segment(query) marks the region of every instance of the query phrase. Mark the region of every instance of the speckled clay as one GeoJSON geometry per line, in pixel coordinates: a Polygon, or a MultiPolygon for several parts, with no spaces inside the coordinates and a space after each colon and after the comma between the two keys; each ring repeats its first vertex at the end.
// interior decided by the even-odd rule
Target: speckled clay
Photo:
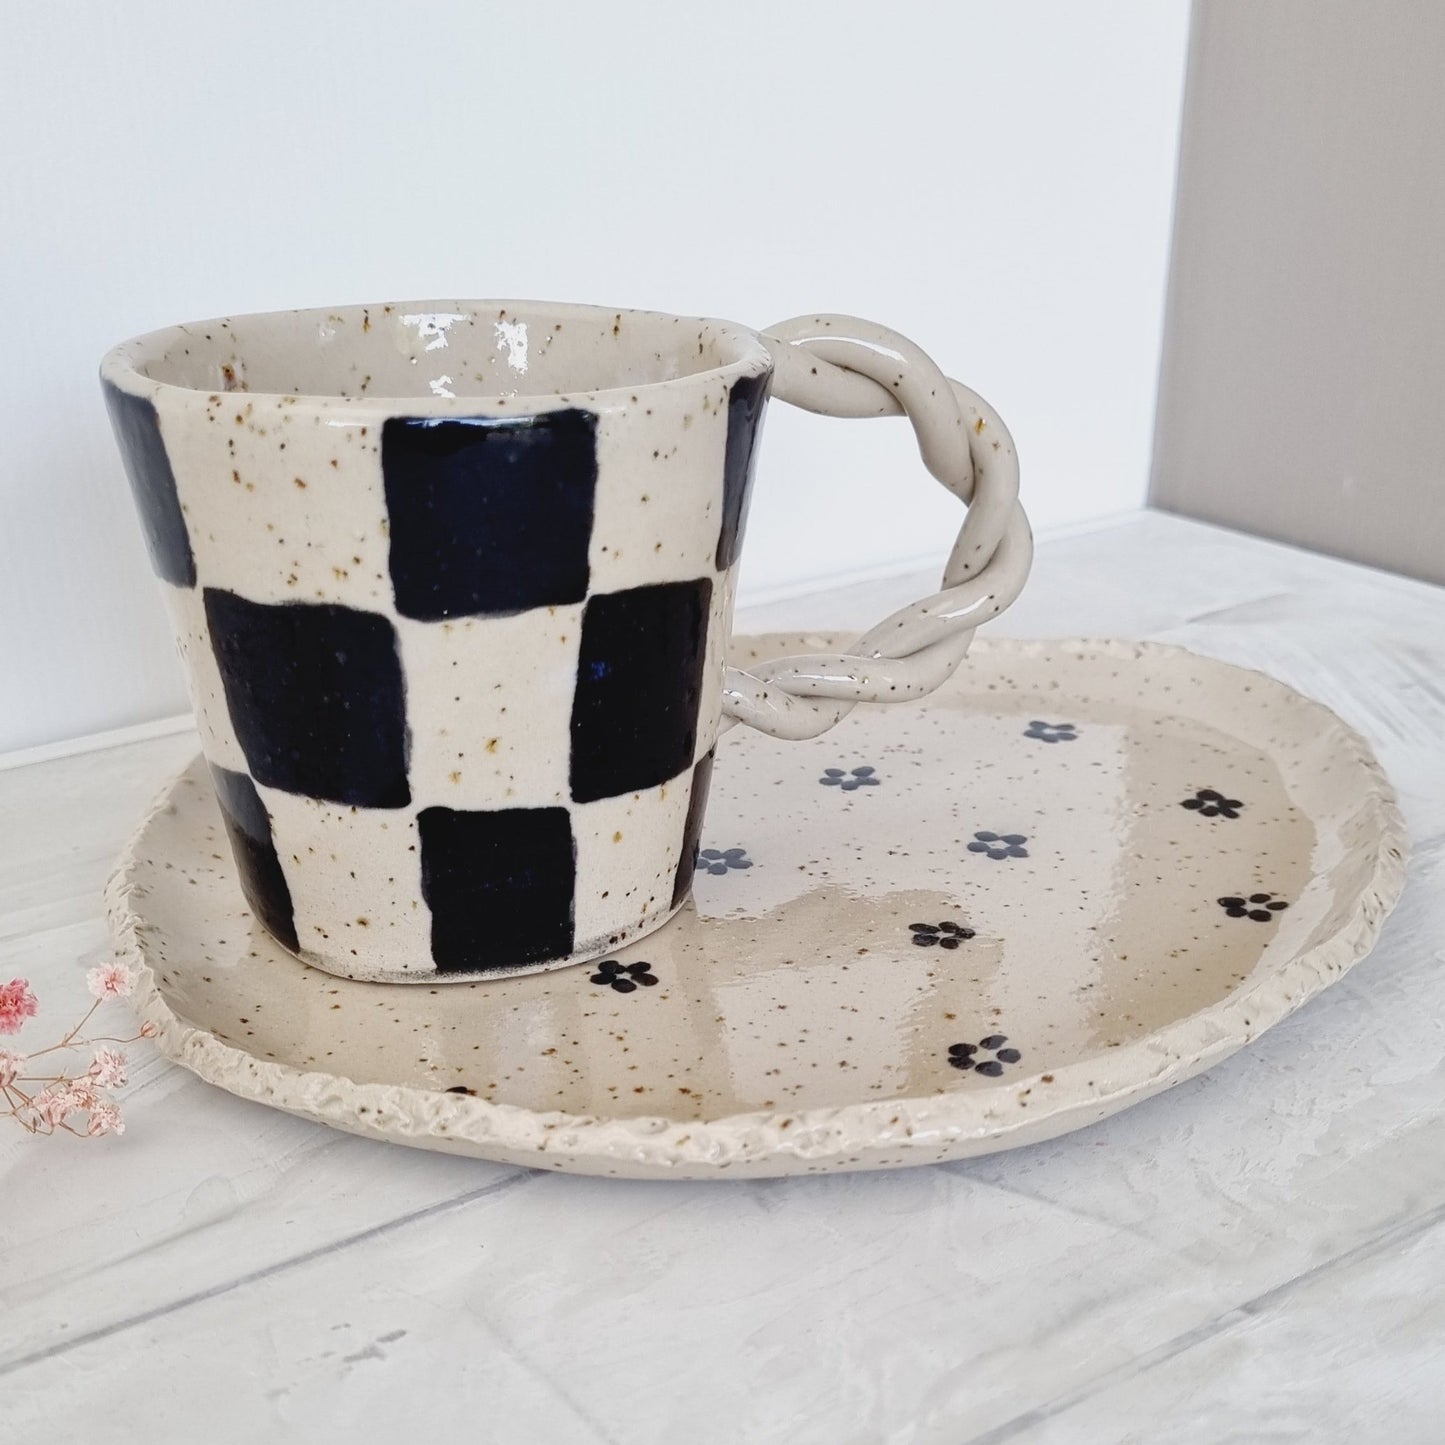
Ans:
{"type": "Polygon", "coordinates": [[[906,702],[936,688],[963,659],[976,627],[1018,595],[1032,556],[1013,446],[997,415],[902,337],[854,317],[805,317],[762,336],[727,322],[532,302],[416,302],[220,319],[155,333],[118,346],[101,365],[104,391],[187,672],[203,746],[244,891],[271,936],[300,958],[345,978],[417,983],[514,976],[598,957],[661,926],[688,896],[716,740],[726,718],[790,739],[823,733],[859,701],[906,702]],[[847,650],[770,661],[749,672],[727,667],[724,655],[758,438],[775,371],[777,395],[813,409],[848,415],[908,413],[928,468],[969,507],[938,595],[890,618],[847,650]]]}
{"type": "MultiPolygon", "coordinates": [[[[1006,1148],[1081,1127],[1189,1077],[1238,1049],[1341,975],[1368,950],[1402,885],[1406,842],[1391,790],[1362,739],[1322,706],[1259,674],[1149,643],[979,642],[967,668],[916,709],[861,705],[827,737],[787,747],[755,733],[734,733],[719,745],[694,897],[665,928],[589,967],[483,984],[403,989],[333,979],[289,959],[247,913],[199,762],[167,790],[127,851],[108,889],[109,919],[119,956],[142,969],[140,1007],[164,1053],[230,1091],[357,1133],[429,1148],[586,1173],[689,1178],[785,1174],[925,1163],[1006,1148]]],[[[786,637],[735,643],[734,662],[750,667],[798,649],[834,649],[839,639],[786,637]]]]}

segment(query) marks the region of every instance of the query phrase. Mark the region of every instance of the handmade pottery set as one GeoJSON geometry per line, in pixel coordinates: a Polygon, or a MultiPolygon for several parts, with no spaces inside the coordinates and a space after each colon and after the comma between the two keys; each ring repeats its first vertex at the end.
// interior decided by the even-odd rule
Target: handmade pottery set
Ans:
{"type": "Polygon", "coordinates": [[[1012,440],[995,412],[901,336],[852,317],[803,317],[757,334],[722,321],[523,302],[421,302],[235,318],[174,328],[121,345],[103,361],[102,384],[188,676],[204,755],[159,798],[119,864],[107,896],[116,950],[143,971],[142,1010],[165,1052],[224,1088],[358,1133],[543,1167],[633,1175],[723,1177],[922,1163],[1024,1143],[1088,1123],[1209,1066],[1325,986],[1367,950],[1402,881],[1404,840],[1390,790],[1364,743],[1322,707],[1257,674],[1147,644],[972,644],[975,629],[1019,594],[1032,558],[1012,440]],[[908,415],[928,469],[969,507],[938,592],[858,638],[730,639],[734,584],[763,414],[769,395],[833,416],[908,415]]]}

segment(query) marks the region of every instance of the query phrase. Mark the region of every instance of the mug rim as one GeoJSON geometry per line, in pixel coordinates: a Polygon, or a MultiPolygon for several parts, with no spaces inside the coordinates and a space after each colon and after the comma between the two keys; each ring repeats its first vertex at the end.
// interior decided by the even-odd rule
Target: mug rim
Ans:
{"type": "Polygon", "coordinates": [[[583,403],[598,408],[622,405],[666,389],[771,373],[774,364],[766,343],[754,330],[720,318],[674,314],[645,309],[531,299],[487,298],[440,299],[430,298],[245,312],[175,324],[136,335],[114,345],[101,357],[100,379],[126,393],[154,400],[161,396],[213,398],[217,387],[159,379],[144,368],[198,331],[228,329],[235,322],[265,324],[370,312],[422,315],[479,314],[489,310],[541,310],[593,321],[623,317],[652,326],[702,325],[712,329],[718,342],[733,352],[726,360],[693,371],[580,392],[493,392],[432,396],[387,394],[342,396],[334,392],[310,391],[291,392],[222,388],[249,401],[285,402],[376,416],[406,411],[409,415],[452,414],[463,408],[500,408],[517,412],[583,403]]]}

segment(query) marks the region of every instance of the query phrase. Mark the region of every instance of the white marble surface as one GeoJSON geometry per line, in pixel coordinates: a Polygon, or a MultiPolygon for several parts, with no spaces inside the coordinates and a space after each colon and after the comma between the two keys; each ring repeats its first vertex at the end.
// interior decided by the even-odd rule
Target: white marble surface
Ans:
{"type": "MultiPolygon", "coordinates": [[[[1371,738],[1397,785],[1416,844],[1411,883],[1374,956],[1305,1010],[1211,1073],[1086,1132],[978,1161],[894,1173],[729,1184],[627,1183],[539,1174],[388,1147],[333,1133],[223,1095],[152,1056],[126,1091],[129,1130],[121,1140],[83,1142],[0,1133],[0,1428],[8,1442],[427,1439],[480,1441],[958,1445],[964,1442],[1438,1441],[1445,1436],[1445,591],[1161,516],[1146,515],[1044,543],[1030,590],[997,631],[1158,637],[1266,669],[1333,706],[1371,738]]],[[[28,973],[53,1016],[84,1000],[81,958],[103,943],[98,894],[111,859],[145,801],[196,745],[183,733],[0,772],[0,977],[28,973]]],[[[742,627],[866,626],[929,583],[906,577],[752,610],[742,627]]]]}

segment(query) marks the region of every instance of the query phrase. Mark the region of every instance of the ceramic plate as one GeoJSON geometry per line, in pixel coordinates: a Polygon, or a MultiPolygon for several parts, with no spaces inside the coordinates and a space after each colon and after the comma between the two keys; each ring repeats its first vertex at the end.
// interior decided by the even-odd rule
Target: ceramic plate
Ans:
{"type": "MultiPolygon", "coordinates": [[[[1324,708],[1266,677],[1169,647],[1130,642],[979,642],[953,681],[920,705],[862,706],[822,739],[785,744],[736,728],[720,744],[693,903],[663,929],[600,963],[497,982],[429,986],[352,983],[305,967],[270,942],[245,911],[205,770],[198,759],[159,800],[120,862],[107,899],[118,954],[144,969],[140,1003],[164,1053],[229,1091],[353,1132],[396,1142],[548,1168],[627,1176],[739,1177],[921,1164],[1008,1148],[1080,1128],[1197,1073],[1243,1046],[1337,978],[1368,951],[1402,884],[1405,840],[1390,788],[1364,741],[1324,708]]],[[[735,661],[838,646],[838,638],[790,636],[738,641],[735,661]]]]}

